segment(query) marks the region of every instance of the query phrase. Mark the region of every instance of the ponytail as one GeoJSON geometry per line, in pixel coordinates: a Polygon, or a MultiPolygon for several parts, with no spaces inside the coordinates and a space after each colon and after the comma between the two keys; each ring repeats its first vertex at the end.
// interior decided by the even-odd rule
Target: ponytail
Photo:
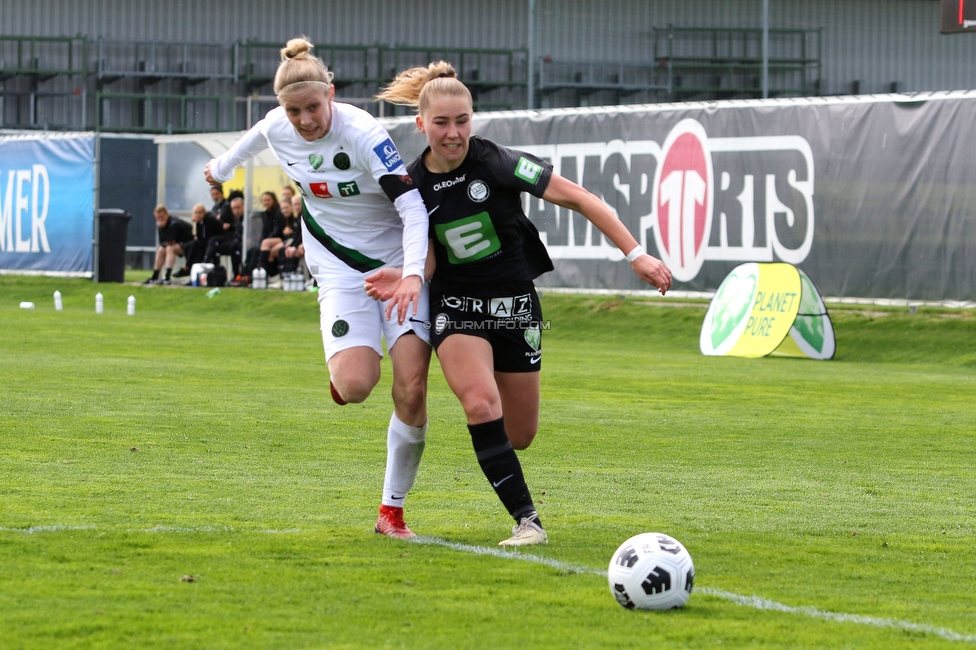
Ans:
{"type": "Polygon", "coordinates": [[[373,98],[378,101],[386,101],[393,104],[415,107],[421,115],[427,109],[434,98],[441,96],[464,96],[470,104],[472,100],[470,91],[457,77],[457,73],[451,64],[443,61],[436,61],[425,67],[414,67],[400,73],[373,98]]]}

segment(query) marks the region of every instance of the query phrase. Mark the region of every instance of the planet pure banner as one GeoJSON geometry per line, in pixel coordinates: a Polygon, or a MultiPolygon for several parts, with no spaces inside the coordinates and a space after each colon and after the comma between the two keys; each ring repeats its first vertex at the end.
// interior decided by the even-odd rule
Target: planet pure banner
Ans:
{"type": "Polygon", "coordinates": [[[750,358],[766,356],[775,350],[787,336],[799,310],[801,299],[801,283],[799,274],[793,265],[778,263],[766,264],[748,263],[736,267],[718,289],[705,316],[700,337],[700,348],[703,354],[713,356],[737,356],[750,358]]]}
{"type": "Polygon", "coordinates": [[[789,334],[775,351],[771,355],[776,356],[804,357],[820,360],[828,360],[833,358],[836,348],[833,327],[821,295],[812,281],[804,272],[799,270],[802,289],[800,308],[789,334]]]}
{"type": "Polygon", "coordinates": [[[732,270],[717,290],[704,319],[700,336],[700,350],[706,356],[732,356],[755,358],[769,355],[831,359],[834,353],[834,340],[832,327],[821,297],[809,277],[791,265],[783,263],[744,263],[732,270]]]}
{"type": "Polygon", "coordinates": [[[95,146],[93,134],[77,137],[0,139],[0,270],[81,275],[90,275],[93,269],[94,179],[95,146]]]}
{"type": "MultiPolygon", "coordinates": [[[[799,98],[474,114],[475,133],[552,161],[555,172],[578,183],[608,204],[646,250],[669,264],[678,290],[715,291],[729,272],[741,262],[786,262],[808,273],[828,296],[935,300],[976,300],[976,157],[967,143],[976,142],[976,91],[919,95],[799,98]]],[[[628,290],[649,288],[636,278],[618,250],[580,214],[524,194],[525,214],[538,227],[557,269],[539,279],[540,286],[628,290]]],[[[413,159],[426,145],[412,120],[392,121],[391,133],[405,159],[413,159]]],[[[471,183],[478,179],[459,177],[458,182],[471,183]]]]}

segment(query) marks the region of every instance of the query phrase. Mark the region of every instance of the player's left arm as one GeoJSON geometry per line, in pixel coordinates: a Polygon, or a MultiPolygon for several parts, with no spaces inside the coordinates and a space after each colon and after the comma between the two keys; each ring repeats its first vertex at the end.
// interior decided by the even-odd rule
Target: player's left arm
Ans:
{"type": "Polygon", "coordinates": [[[662,295],[671,287],[672,279],[670,269],[660,260],[643,251],[634,237],[606,204],[593,194],[579,185],[555,173],[551,177],[542,198],[547,201],[582,214],[592,223],[626,255],[636,253],[630,262],[633,270],[641,279],[659,289],[662,295]]]}
{"type": "Polygon", "coordinates": [[[223,154],[210,160],[206,165],[204,171],[205,180],[211,185],[219,185],[231,179],[235,169],[245,161],[261,152],[268,147],[268,143],[263,123],[259,122],[247,132],[223,154]]]}

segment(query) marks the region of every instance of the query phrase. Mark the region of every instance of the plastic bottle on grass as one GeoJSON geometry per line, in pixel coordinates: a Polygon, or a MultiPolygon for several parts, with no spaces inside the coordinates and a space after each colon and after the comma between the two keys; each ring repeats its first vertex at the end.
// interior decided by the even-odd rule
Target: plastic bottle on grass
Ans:
{"type": "Polygon", "coordinates": [[[136,304],[136,300],[134,296],[130,295],[127,300],[127,315],[131,316],[135,315],[136,304]]]}
{"type": "Polygon", "coordinates": [[[103,296],[100,292],[96,294],[95,301],[95,310],[97,314],[102,314],[104,310],[104,300],[103,296]]]}
{"type": "Polygon", "coordinates": [[[212,298],[219,294],[220,293],[220,289],[218,288],[214,288],[209,291],[205,294],[207,298],[212,298]]]}
{"type": "Polygon", "coordinates": [[[53,295],[54,303],[54,307],[56,311],[61,311],[63,308],[62,295],[60,291],[56,290],[53,295]]]}

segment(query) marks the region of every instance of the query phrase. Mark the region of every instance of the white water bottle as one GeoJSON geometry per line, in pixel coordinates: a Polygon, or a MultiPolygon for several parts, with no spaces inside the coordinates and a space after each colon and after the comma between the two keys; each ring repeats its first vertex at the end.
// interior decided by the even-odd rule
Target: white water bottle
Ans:
{"type": "Polygon", "coordinates": [[[96,294],[95,301],[95,310],[97,314],[102,314],[104,310],[104,301],[103,296],[100,292],[96,294]]]}
{"type": "Polygon", "coordinates": [[[53,295],[54,301],[54,306],[56,311],[61,311],[63,308],[62,296],[60,291],[56,290],[53,295]]]}
{"type": "Polygon", "coordinates": [[[135,315],[136,304],[136,300],[134,296],[130,295],[127,301],[127,315],[131,316],[135,315]]]}

